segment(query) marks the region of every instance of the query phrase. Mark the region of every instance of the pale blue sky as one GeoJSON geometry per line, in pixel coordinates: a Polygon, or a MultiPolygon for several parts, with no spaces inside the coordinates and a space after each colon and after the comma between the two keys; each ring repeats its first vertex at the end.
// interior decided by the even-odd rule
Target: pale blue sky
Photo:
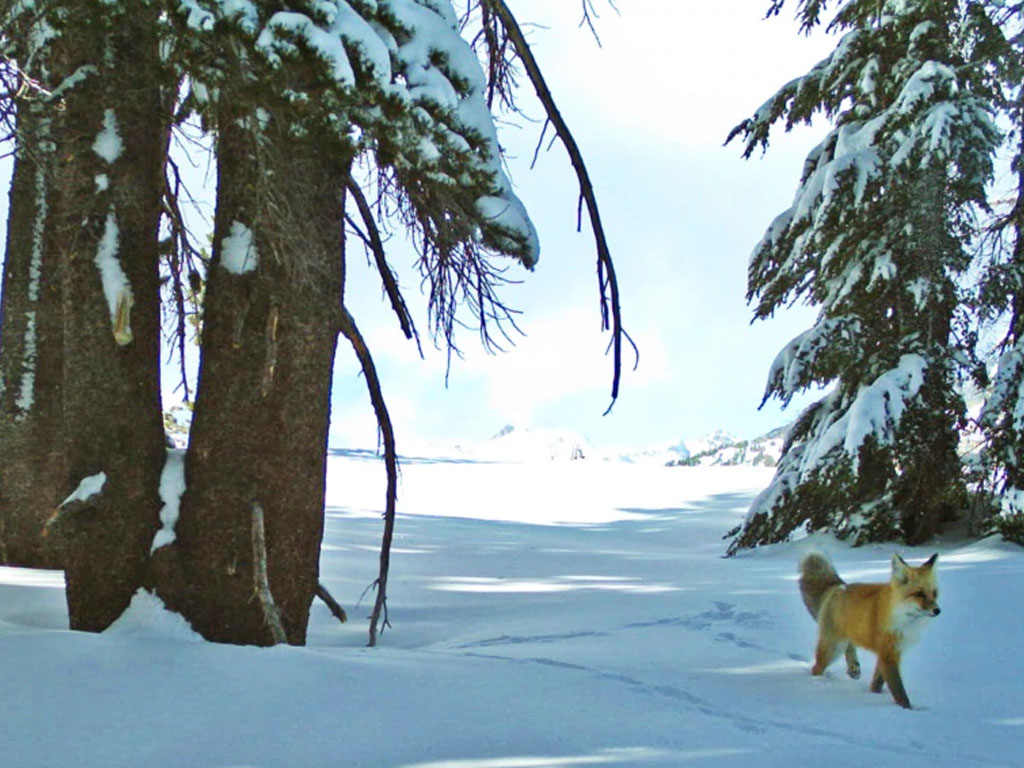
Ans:
{"type": "MultiPolygon", "coordinates": [[[[507,354],[486,355],[471,331],[459,338],[466,359],[455,360],[445,388],[445,355],[424,338],[425,361],[400,332],[372,271],[350,258],[348,303],[374,353],[402,451],[410,452],[428,441],[446,443],[486,439],[506,424],[579,431],[598,446],[632,448],[667,445],[721,428],[749,438],[795,418],[798,401],[784,414],[773,402],[757,411],[769,365],[781,346],[809,325],[813,314],[802,307],[753,326],[744,300],[747,258],[769,222],[791,201],[803,158],[824,128],[777,135],[768,156],[742,161],[740,145],[721,147],[729,130],[785,83],[828,53],[832,43],[823,35],[801,38],[789,16],[764,21],[767,0],[717,0],[713,3],[673,0],[618,0],[619,16],[599,0],[601,49],[580,22],[580,4],[571,0],[513,0],[510,4],[522,20],[536,21],[529,36],[554,94],[585,155],[598,197],[621,285],[624,325],[641,348],[640,369],[624,371],[619,402],[607,417],[612,361],[603,354],[609,337],[599,333],[594,247],[588,223],[576,234],[577,183],[560,144],[542,154],[535,170],[529,168],[540,125],[503,126],[499,135],[510,153],[509,170],[541,236],[541,259],[533,274],[511,264],[509,276],[523,281],[504,292],[506,303],[524,312],[517,322],[526,333],[507,354]]],[[[354,356],[344,342],[338,349],[331,440],[339,445],[374,446],[374,418],[354,356]]],[[[391,257],[424,336],[428,325],[411,254],[394,238],[391,257]]],[[[0,234],[5,236],[7,200],[0,201],[0,234]]],[[[10,167],[0,162],[0,184],[7,189],[10,167]]],[[[539,117],[540,108],[524,98],[528,113],[539,117]]]]}

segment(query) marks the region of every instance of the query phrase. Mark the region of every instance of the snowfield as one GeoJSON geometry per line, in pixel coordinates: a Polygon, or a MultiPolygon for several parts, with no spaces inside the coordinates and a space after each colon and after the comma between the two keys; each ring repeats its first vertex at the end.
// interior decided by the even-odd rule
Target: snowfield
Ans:
{"type": "Polygon", "coordinates": [[[411,457],[404,461],[389,603],[391,624],[374,650],[365,647],[370,596],[355,604],[376,575],[384,481],[382,462],[369,452],[343,451],[330,457],[327,522],[321,578],[351,615],[341,626],[321,603],[314,604],[308,647],[266,649],[209,645],[152,598],[141,594],[114,627],[100,635],[67,631],[62,574],[0,567],[0,764],[6,768],[307,768],[345,766],[420,768],[570,768],[576,766],[831,766],[1024,766],[1024,550],[994,539],[971,543],[952,538],[902,554],[914,561],[938,550],[942,612],[903,663],[903,677],[916,711],[906,711],[867,689],[873,659],[862,652],[865,678],[851,682],[839,661],[822,680],[807,671],[816,631],[796,591],[796,562],[811,546],[827,551],[847,579],[887,579],[891,546],[851,549],[830,539],[814,538],[723,560],[723,533],[739,522],[752,498],[769,482],[772,469],[743,467],[671,467],[599,460],[515,462],[411,457]]]}

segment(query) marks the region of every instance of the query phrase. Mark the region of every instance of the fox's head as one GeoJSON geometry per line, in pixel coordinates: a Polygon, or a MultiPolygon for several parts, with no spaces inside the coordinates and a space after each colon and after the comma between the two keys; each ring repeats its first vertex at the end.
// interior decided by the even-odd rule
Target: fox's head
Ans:
{"type": "Polygon", "coordinates": [[[899,554],[894,553],[892,560],[892,583],[902,597],[904,605],[916,607],[918,615],[931,617],[938,616],[941,612],[938,603],[938,586],[935,566],[939,554],[935,554],[920,566],[912,566],[906,563],[899,554]]]}

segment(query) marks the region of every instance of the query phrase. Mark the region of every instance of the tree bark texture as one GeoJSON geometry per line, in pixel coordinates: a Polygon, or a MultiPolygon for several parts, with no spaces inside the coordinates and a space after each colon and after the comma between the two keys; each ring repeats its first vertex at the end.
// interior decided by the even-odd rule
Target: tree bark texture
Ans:
{"type": "Polygon", "coordinates": [[[118,29],[95,38],[86,32],[66,38],[66,74],[105,58],[99,72],[72,89],[67,98],[65,129],[58,142],[58,179],[53,214],[62,265],[64,349],[63,389],[69,492],[85,477],[104,471],[108,478],[105,489],[61,528],[67,545],[66,580],[70,622],[73,629],[101,631],[117,618],[144,581],[152,537],[159,527],[158,483],[165,456],[159,381],[159,309],[158,230],[170,112],[160,74],[155,12],[142,3],[118,29]],[[123,274],[122,289],[111,289],[110,262],[103,253],[115,260],[123,274]],[[111,131],[122,144],[118,154],[110,148],[111,131]]]}
{"type": "Polygon", "coordinates": [[[902,452],[895,494],[904,540],[910,545],[922,544],[941,531],[943,525],[966,501],[961,461],[958,454],[959,430],[966,410],[957,385],[953,364],[952,323],[957,304],[956,288],[950,275],[961,261],[960,269],[966,268],[966,257],[962,255],[963,246],[949,231],[949,206],[946,169],[936,165],[919,171],[910,188],[915,199],[910,207],[913,230],[907,241],[907,252],[901,265],[900,298],[896,305],[897,328],[902,337],[914,339],[929,362],[917,402],[904,416],[900,431],[909,445],[902,452]],[[930,293],[922,303],[911,289],[918,280],[929,287],[930,293]]]}
{"type": "Polygon", "coordinates": [[[58,538],[42,536],[45,522],[62,499],[65,486],[61,381],[63,333],[59,266],[48,222],[52,200],[53,168],[50,136],[61,116],[51,104],[24,101],[19,107],[16,154],[11,191],[0,312],[0,515],[0,563],[30,567],[60,568],[63,564],[63,553],[58,538]]]}
{"type": "Polygon", "coordinates": [[[183,496],[175,544],[157,552],[158,593],[209,640],[266,646],[274,642],[256,593],[252,537],[254,503],[264,510],[268,587],[280,611],[289,644],[304,644],[309,610],[318,587],[320,542],[322,538],[330,390],[343,278],[343,196],[348,167],[338,167],[315,142],[295,139],[272,120],[268,126],[239,110],[224,107],[219,116],[218,169],[219,179],[213,260],[208,280],[202,335],[202,357],[186,472],[187,490],[183,496]],[[233,265],[230,238],[252,232],[252,249],[242,270],[233,265]]]}

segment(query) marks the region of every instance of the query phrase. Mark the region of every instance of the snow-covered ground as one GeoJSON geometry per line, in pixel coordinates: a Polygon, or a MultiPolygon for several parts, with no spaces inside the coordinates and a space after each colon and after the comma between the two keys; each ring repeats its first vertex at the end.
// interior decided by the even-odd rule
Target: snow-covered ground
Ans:
{"type": "Polygon", "coordinates": [[[800,541],[724,560],[722,534],[736,523],[772,470],[746,467],[674,467],[601,461],[510,463],[472,459],[408,459],[404,464],[389,605],[392,626],[375,649],[365,648],[369,597],[353,605],[375,576],[384,470],[368,453],[346,452],[331,456],[323,580],[352,616],[344,627],[315,603],[308,647],[263,649],[209,645],[150,600],[139,599],[114,628],[101,635],[68,632],[60,573],[0,568],[0,764],[6,768],[304,768],[346,766],[421,768],[525,768],[589,766],[929,766],[1024,766],[1024,550],[995,540],[972,543],[950,540],[903,553],[912,560],[939,550],[942,612],[904,663],[903,678],[917,710],[907,711],[845,676],[841,662],[822,680],[807,672],[815,628],[797,596],[794,566],[811,545],[828,551],[847,578],[885,579],[891,547],[848,548],[829,540],[800,541]]]}

